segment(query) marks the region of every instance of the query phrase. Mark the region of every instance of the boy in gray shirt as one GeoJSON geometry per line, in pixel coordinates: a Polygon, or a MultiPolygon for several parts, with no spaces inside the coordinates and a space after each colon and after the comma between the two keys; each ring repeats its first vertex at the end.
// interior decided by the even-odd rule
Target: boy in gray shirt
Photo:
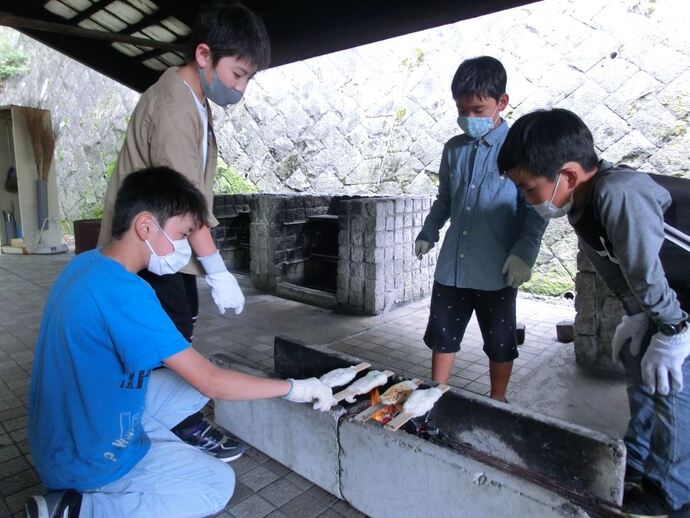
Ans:
{"type": "Polygon", "coordinates": [[[616,329],[612,344],[614,359],[621,359],[626,369],[631,418],[625,437],[627,452],[626,487],[624,509],[632,515],[690,516],[690,363],[690,332],[686,321],[690,307],[690,273],[681,271],[679,260],[665,264],[660,257],[665,238],[664,215],[672,203],[671,195],[648,175],[598,160],[589,128],[574,113],[560,109],[530,113],[518,119],[509,132],[498,156],[498,166],[524,193],[526,201],[546,219],[567,215],[578,236],[582,250],[609,288],[621,301],[626,313],[616,329]]]}

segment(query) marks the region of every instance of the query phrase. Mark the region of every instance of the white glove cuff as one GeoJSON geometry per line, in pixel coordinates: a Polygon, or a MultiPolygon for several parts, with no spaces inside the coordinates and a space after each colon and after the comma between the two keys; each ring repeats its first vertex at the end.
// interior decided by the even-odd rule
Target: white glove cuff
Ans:
{"type": "Polygon", "coordinates": [[[292,395],[294,387],[294,382],[295,380],[291,378],[290,378],[285,381],[288,381],[290,384],[290,389],[288,393],[284,396],[283,395],[283,399],[290,399],[288,398],[292,395]]]}
{"type": "Polygon", "coordinates": [[[202,257],[198,257],[198,259],[201,263],[206,273],[209,274],[219,273],[228,270],[219,252],[217,250],[215,253],[208,256],[202,257]]]}

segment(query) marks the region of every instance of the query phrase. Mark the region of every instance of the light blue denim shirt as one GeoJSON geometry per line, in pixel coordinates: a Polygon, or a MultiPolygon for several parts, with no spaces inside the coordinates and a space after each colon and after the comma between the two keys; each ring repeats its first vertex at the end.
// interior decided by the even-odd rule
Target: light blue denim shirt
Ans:
{"type": "Polygon", "coordinates": [[[547,222],[525,203],[521,193],[509,179],[500,175],[497,166],[497,156],[508,131],[508,124],[504,121],[480,139],[472,139],[464,134],[453,137],[445,144],[439,172],[439,191],[417,239],[423,239],[432,243],[438,242],[440,230],[450,217],[450,226],[445,235],[435,271],[435,280],[443,285],[492,291],[508,287],[505,275],[500,273],[508,254],[515,254],[530,266],[534,264],[547,222]]]}

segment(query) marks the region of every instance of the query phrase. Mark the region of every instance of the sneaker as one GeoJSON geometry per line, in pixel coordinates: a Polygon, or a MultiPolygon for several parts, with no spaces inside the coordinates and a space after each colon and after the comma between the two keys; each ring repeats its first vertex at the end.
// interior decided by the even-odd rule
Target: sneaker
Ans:
{"type": "Polygon", "coordinates": [[[624,478],[624,490],[630,489],[635,486],[642,489],[642,483],[643,475],[640,471],[629,465],[626,465],[625,473],[624,478]]]}
{"type": "Polygon", "coordinates": [[[234,440],[227,436],[210,422],[206,418],[202,418],[195,426],[180,430],[175,428],[173,432],[185,442],[215,456],[215,457],[224,462],[230,462],[237,459],[243,455],[247,448],[242,444],[234,440]]]}
{"type": "Polygon", "coordinates": [[[644,490],[639,485],[632,485],[630,488],[624,489],[623,503],[622,507],[624,516],[631,518],[667,518],[669,515],[667,507],[664,501],[655,495],[644,490]]]}
{"type": "Polygon", "coordinates": [[[25,506],[25,510],[27,518],[78,518],[80,510],[82,498],[81,494],[73,490],[51,492],[44,496],[32,496],[28,498],[25,506]]]}
{"type": "Polygon", "coordinates": [[[640,484],[642,489],[647,493],[666,503],[667,515],[670,518],[690,518],[690,502],[685,503],[684,505],[677,509],[671,509],[667,502],[667,496],[663,489],[661,489],[659,485],[653,481],[643,476],[640,484]]]}

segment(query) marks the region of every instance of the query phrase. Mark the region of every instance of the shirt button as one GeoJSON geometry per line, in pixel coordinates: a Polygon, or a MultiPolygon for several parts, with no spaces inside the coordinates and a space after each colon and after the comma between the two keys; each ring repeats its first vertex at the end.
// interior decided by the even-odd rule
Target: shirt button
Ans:
{"type": "Polygon", "coordinates": [[[461,253],[460,256],[460,258],[464,258],[464,254],[461,253]]]}
{"type": "Polygon", "coordinates": [[[476,187],[475,184],[471,184],[471,188],[474,189],[476,187]]]}
{"type": "Polygon", "coordinates": [[[466,231],[465,229],[462,233],[463,235],[467,235],[468,233],[467,229],[466,231]]]}
{"type": "Polygon", "coordinates": [[[467,206],[469,207],[466,207],[466,211],[471,211],[471,207],[467,206]]]}

